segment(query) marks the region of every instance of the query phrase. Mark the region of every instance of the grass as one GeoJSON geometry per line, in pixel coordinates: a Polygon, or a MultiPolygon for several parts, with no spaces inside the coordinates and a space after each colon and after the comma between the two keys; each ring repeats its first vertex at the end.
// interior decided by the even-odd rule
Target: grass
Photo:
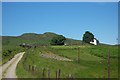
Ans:
{"type": "Polygon", "coordinates": [[[56,73],[55,75],[57,69],[61,69],[61,77],[64,78],[68,77],[69,74],[72,74],[73,77],[78,78],[107,78],[107,66],[106,62],[107,50],[110,50],[110,63],[111,61],[110,66],[111,64],[110,69],[111,72],[110,77],[113,78],[117,78],[118,76],[118,57],[117,50],[118,48],[114,46],[79,46],[80,63],[79,61],[79,64],[77,60],[78,50],[78,46],[51,46],[49,47],[38,47],[35,49],[32,48],[26,52],[24,57],[21,62],[19,62],[17,69],[17,73],[18,77],[27,77],[42,78],[42,69],[45,68],[45,77],[47,77],[47,70],[50,69],[51,75],[50,73],[51,78],[55,78],[56,77],[56,73]],[[45,58],[41,57],[40,54],[43,53],[48,53],[51,52],[58,55],[69,58],[73,60],[72,62],[58,61],[53,59],[45,58]],[[28,67],[29,65],[37,67],[34,69],[36,69],[34,73],[33,71],[28,69],[28,67]]]}
{"type": "Polygon", "coordinates": [[[10,45],[3,45],[2,48],[2,53],[1,52],[0,54],[2,54],[2,55],[1,59],[2,58],[0,61],[0,65],[4,64],[5,63],[10,60],[10,59],[14,57],[14,55],[20,52],[23,52],[25,49],[21,47],[13,45],[14,46],[10,45]]]}
{"type": "MultiPolygon", "coordinates": [[[[106,61],[108,50],[110,51],[110,67],[111,75],[110,73],[111,78],[116,78],[118,75],[118,48],[117,46],[103,45],[96,46],[84,43],[83,43],[79,40],[68,39],[68,37],[65,43],[65,44],[70,45],[80,45],[82,46],[57,46],[37,47],[36,49],[32,48],[26,51],[25,55],[19,63],[17,67],[16,73],[19,78],[42,78],[42,69],[45,68],[45,77],[47,77],[47,71],[49,67],[51,73],[50,75],[52,79],[56,77],[55,73],[57,69],[61,69],[61,77],[65,78],[68,77],[68,74],[72,74],[74,78],[107,78],[107,66],[106,61]],[[53,53],[73,60],[72,62],[58,61],[53,59],[45,58],[44,58],[39,55],[42,53],[53,53]],[[32,66],[36,66],[36,69],[34,73],[32,70],[29,70],[29,65],[32,66]],[[79,51],[80,59],[79,64],[77,60],[78,52],[78,47],[79,47],[79,51]]],[[[51,33],[37,34],[31,33],[33,34],[28,33],[20,36],[15,37],[11,36],[6,36],[2,37],[2,52],[0,52],[1,55],[2,53],[2,59],[0,59],[0,65],[6,62],[13,57],[16,53],[26,50],[18,46],[21,43],[35,44],[39,46],[40,45],[50,45],[50,41],[52,38],[53,37],[57,35],[58,34],[51,33]]]]}
{"type": "MultiPolygon", "coordinates": [[[[61,69],[62,71],[61,77],[62,75],[62,77],[66,77],[68,73],[69,74],[72,72],[68,70],[71,69],[73,73],[74,73],[75,70],[72,70],[73,67],[79,67],[80,69],[84,69],[85,67],[77,65],[73,65],[75,64],[72,62],[65,62],[57,61],[53,59],[45,59],[41,57],[40,56],[41,53],[37,54],[33,53],[25,53],[28,54],[27,57],[30,57],[25,60],[25,65],[27,63],[29,65],[35,65],[36,66],[38,70],[36,70],[40,72],[38,76],[37,74],[36,77],[42,77],[42,73],[41,73],[43,68],[48,69],[48,67],[51,71],[51,78],[54,78],[55,77],[55,73],[57,69],[61,69]],[[67,67],[70,66],[72,67],[68,69],[67,67]],[[34,60],[31,60],[32,59],[34,60]]],[[[18,67],[20,65],[19,63],[18,67]]],[[[25,66],[24,64],[23,66],[25,66]]]]}
{"type": "Polygon", "coordinates": [[[18,64],[17,67],[16,74],[19,74],[18,77],[25,78],[35,78],[35,77],[31,75],[28,71],[24,69],[23,63],[24,59],[26,56],[26,54],[25,54],[22,59],[18,64]],[[26,74],[27,74],[27,75],[26,76],[26,74]]]}

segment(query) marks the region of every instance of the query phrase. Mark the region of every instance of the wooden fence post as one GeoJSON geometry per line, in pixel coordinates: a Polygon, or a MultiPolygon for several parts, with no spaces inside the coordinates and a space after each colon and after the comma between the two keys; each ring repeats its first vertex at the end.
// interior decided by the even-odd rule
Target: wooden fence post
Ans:
{"type": "Polygon", "coordinates": [[[32,71],[34,75],[34,66],[32,66],[32,71]]]}
{"type": "Polygon", "coordinates": [[[78,48],[78,64],[80,59],[79,47],[78,48]]]}
{"type": "Polygon", "coordinates": [[[61,71],[62,70],[58,69],[58,80],[60,80],[60,77],[61,71]]]}
{"type": "Polygon", "coordinates": [[[50,69],[48,67],[48,80],[50,80],[50,69]]]}
{"type": "Polygon", "coordinates": [[[43,70],[42,75],[44,79],[45,77],[45,68],[43,68],[43,70]]]}
{"type": "Polygon", "coordinates": [[[110,52],[108,50],[107,59],[107,64],[108,70],[107,68],[108,74],[108,80],[110,80],[110,52]]]}
{"type": "Polygon", "coordinates": [[[34,65],[33,67],[33,73],[34,71],[34,65]]]}

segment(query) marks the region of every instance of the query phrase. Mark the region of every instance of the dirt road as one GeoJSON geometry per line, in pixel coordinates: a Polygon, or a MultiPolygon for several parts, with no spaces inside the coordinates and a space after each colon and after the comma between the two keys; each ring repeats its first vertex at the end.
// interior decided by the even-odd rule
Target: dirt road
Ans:
{"type": "Polygon", "coordinates": [[[15,58],[13,58],[9,61],[1,66],[0,67],[0,80],[3,78],[17,78],[16,73],[16,68],[18,63],[21,59],[25,52],[22,52],[17,54],[13,57],[15,58]]]}

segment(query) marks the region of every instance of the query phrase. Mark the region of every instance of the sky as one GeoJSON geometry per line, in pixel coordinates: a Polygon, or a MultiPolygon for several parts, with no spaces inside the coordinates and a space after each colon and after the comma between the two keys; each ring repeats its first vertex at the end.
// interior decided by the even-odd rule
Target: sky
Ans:
{"type": "Polygon", "coordinates": [[[116,2],[120,1],[120,0],[2,0],[2,2],[116,2]]]}
{"type": "Polygon", "coordinates": [[[42,34],[46,32],[52,32],[63,35],[68,38],[74,38],[72,39],[82,40],[83,34],[86,32],[84,31],[89,31],[94,34],[95,38],[96,38],[100,41],[98,42],[109,44],[117,44],[118,32],[118,3],[116,2],[9,2],[3,2],[2,5],[2,35],[5,36],[16,36],[20,35],[24,33],[35,33],[42,34]]]}

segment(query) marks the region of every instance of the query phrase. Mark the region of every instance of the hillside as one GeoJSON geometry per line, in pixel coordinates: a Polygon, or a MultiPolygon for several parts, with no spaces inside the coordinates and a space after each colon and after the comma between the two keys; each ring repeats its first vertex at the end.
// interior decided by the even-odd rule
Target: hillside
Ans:
{"type": "MultiPolygon", "coordinates": [[[[16,76],[17,74],[18,78],[47,78],[47,76],[46,75],[44,76],[42,75],[43,69],[48,70],[49,68],[50,72],[50,78],[56,78],[56,72],[59,68],[61,71],[60,78],[65,78],[73,76],[73,78],[107,78],[107,65],[106,60],[107,62],[108,49],[110,53],[110,70],[111,72],[110,77],[113,78],[117,78],[118,76],[118,70],[117,72],[118,66],[118,48],[117,46],[113,46],[102,44],[97,46],[93,46],[89,44],[84,43],[83,44],[81,40],[77,40],[68,38],[66,38],[65,44],[68,45],[72,45],[70,46],[40,46],[43,45],[50,45],[50,42],[52,38],[58,35],[58,34],[53,33],[49,32],[47,32],[42,34],[30,33],[25,33],[19,36],[3,36],[2,39],[3,46],[2,47],[2,58],[0,62],[0,66],[1,65],[7,62],[12,58],[13,58],[15,54],[25,51],[25,54],[21,60],[18,64],[16,71],[16,76]],[[28,49],[18,46],[21,43],[26,43],[38,45],[36,48],[32,48],[28,49]],[[81,46],[72,46],[74,45],[83,45],[81,46]],[[90,46],[85,46],[85,45],[89,45],[90,46]],[[70,61],[65,61],[65,60],[69,60],[70,61]],[[79,58],[78,56],[79,54],[79,58]]],[[[45,70],[45,74],[48,74],[46,72],[45,70]]]]}
{"type": "MultiPolygon", "coordinates": [[[[2,36],[3,41],[2,44],[5,45],[18,45],[22,43],[34,44],[41,45],[50,45],[50,42],[52,38],[58,35],[58,34],[50,32],[47,32],[42,34],[30,33],[25,33],[19,36],[2,36]]],[[[70,45],[80,45],[83,43],[79,40],[76,40],[68,38],[66,38],[65,44],[70,45]]]]}
{"type": "Polygon", "coordinates": [[[119,80],[115,78],[119,78],[118,77],[118,50],[117,46],[105,46],[101,45],[103,46],[78,46],[48,46],[43,47],[41,46],[36,48],[32,48],[28,50],[27,51],[20,62],[19,63],[17,67],[16,73],[19,79],[20,78],[48,78],[48,70],[50,75],[49,77],[52,78],[57,78],[56,75],[56,71],[57,73],[60,68],[60,78],[65,78],[66,80],[70,80],[66,78],[70,78],[72,77],[76,79],[77,78],[90,78],[94,80],[94,79],[99,78],[104,79],[108,77],[107,74],[107,51],[109,48],[110,54],[110,78],[114,78],[113,80],[119,80]],[[69,60],[70,61],[65,61],[65,59],[69,60]],[[79,52],[79,56],[78,58],[78,54],[79,52]],[[31,68],[32,67],[34,68],[31,68]],[[43,75],[44,74],[46,75],[43,75]],[[70,75],[72,76],[69,76],[70,75]]]}

